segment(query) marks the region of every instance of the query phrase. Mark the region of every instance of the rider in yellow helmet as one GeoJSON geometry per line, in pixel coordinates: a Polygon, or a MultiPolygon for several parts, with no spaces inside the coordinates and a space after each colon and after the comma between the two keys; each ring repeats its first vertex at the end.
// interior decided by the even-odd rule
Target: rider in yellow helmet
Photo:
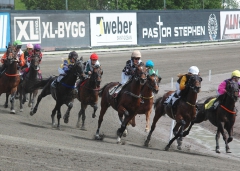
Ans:
{"type": "Polygon", "coordinates": [[[220,101],[222,100],[223,94],[225,94],[226,90],[226,85],[227,81],[232,81],[239,82],[240,75],[240,71],[238,70],[236,70],[232,72],[231,77],[230,79],[225,80],[219,84],[218,88],[217,93],[218,96],[213,105],[210,109],[211,111],[212,109],[212,111],[216,109],[220,101]]]}

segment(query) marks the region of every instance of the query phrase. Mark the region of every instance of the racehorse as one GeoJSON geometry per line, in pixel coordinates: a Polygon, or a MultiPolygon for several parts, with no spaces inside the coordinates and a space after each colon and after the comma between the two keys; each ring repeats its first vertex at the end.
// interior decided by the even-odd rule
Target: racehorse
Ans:
{"type": "Polygon", "coordinates": [[[237,82],[231,81],[226,81],[226,93],[222,96],[219,104],[216,110],[212,111],[212,110],[205,109],[205,105],[215,97],[211,97],[206,100],[203,104],[199,104],[199,106],[202,106],[198,112],[197,113],[196,119],[192,121],[187,131],[184,132],[183,136],[184,136],[188,135],[194,123],[200,123],[204,121],[209,120],[213,125],[217,127],[217,132],[215,137],[216,139],[216,153],[220,153],[219,147],[219,143],[220,133],[222,134],[223,139],[225,143],[226,153],[231,153],[230,149],[228,145],[233,139],[233,128],[235,121],[236,116],[235,103],[237,102],[239,95],[239,86],[237,82]],[[224,130],[225,128],[228,133],[228,139],[227,137],[224,130]]]}
{"type": "MultiPolygon", "coordinates": [[[[141,93],[141,98],[143,101],[143,103],[141,103],[139,108],[137,112],[137,114],[145,114],[146,116],[146,123],[145,132],[149,132],[150,118],[150,117],[152,110],[153,103],[154,99],[153,100],[154,95],[152,94],[157,94],[159,90],[159,84],[161,80],[161,77],[158,76],[158,74],[147,75],[147,81],[142,88],[141,93]]],[[[128,123],[130,124],[134,127],[136,125],[135,120],[135,115],[132,120],[128,123]]],[[[125,132],[127,130],[126,128],[125,132]]]]}
{"type": "Polygon", "coordinates": [[[6,109],[8,106],[8,98],[11,93],[10,101],[11,103],[11,107],[10,109],[12,114],[15,114],[14,105],[14,97],[17,90],[17,87],[20,82],[20,75],[18,69],[18,63],[19,61],[16,55],[17,55],[17,51],[15,47],[13,46],[12,46],[8,48],[7,53],[7,57],[5,61],[4,61],[7,67],[4,74],[1,76],[0,81],[0,96],[2,93],[6,93],[6,100],[4,106],[6,109]]]}
{"type": "Polygon", "coordinates": [[[78,77],[82,77],[83,73],[83,66],[82,57],[79,61],[78,59],[75,64],[71,67],[66,76],[63,77],[56,88],[55,88],[51,85],[52,83],[56,78],[56,77],[51,78],[45,86],[42,91],[39,95],[35,106],[31,115],[35,114],[37,112],[38,106],[42,98],[52,93],[52,97],[56,100],[56,104],[52,112],[51,119],[52,117],[52,127],[55,127],[55,115],[57,111],[57,116],[58,122],[57,126],[58,130],[60,127],[61,109],[61,105],[66,104],[68,108],[65,115],[69,115],[71,108],[72,110],[74,98],[76,97],[75,83],[78,77]]]}
{"type": "Polygon", "coordinates": [[[151,136],[156,126],[156,124],[160,117],[166,114],[171,118],[175,120],[176,120],[176,124],[173,130],[173,132],[175,136],[170,140],[168,144],[165,148],[165,150],[169,150],[170,147],[174,140],[178,138],[178,149],[181,150],[182,140],[183,134],[183,130],[187,128],[192,120],[194,120],[196,116],[196,103],[197,95],[200,91],[202,78],[198,75],[194,75],[189,78],[189,79],[186,85],[186,87],[184,91],[183,89],[181,93],[181,97],[178,101],[177,99],[176,105],[174,104],[173,108],[170,108],[165,104],[164,103],[167,97],[173,93],[174,93],[174,91],[170,91],[164,94],[164,96],[157,99],[154,105],[155,110],[155,114],[151,128],[150,132],[149,133],[145,142],[145,146],[148,146],[150,143],[151,136]]]}
{"type": "MultiPolygon", "coordinates": [[[[77,128],[81,127],[80,126],[80,119],[82,115],[82,125],[81,129],[85,130],[85,120],[86,116],[85,115],[85,111],[87,107],[87,105],[91,105],[92,108],[93,106],[94,112],[93,110],[92,118],[94,118],[96,117],[95,113],[98,108],[97,104],[98,100],[98,92],[100,88],[100,85],[103,72],[100,66],[94,66],[93,69],[91,76],[85,80],[79,85],[78,90],[78,94],[77,98],[81,103],[81,108],[78,114],[77,128]]],[[[68,117],[64,117],[64,121],[68,121],[68,117]]]]}
{"type": "Polygon", "coordinates": [[[33,106],[34,106],[35,99],[38,93],[38,88],[40,87],[36,87],[36,83],[37,85],[41,80],[39,73],[38,73],[40,69],[40,66],[39,66],[41,59],[39,56],[40,55],[35,55],[30,58],[31,59],[30,64],[29,71],[24,78],[24,80],[19,84],[18,89],[20,96],[19,101],[20,99],[20,110],[22,113],[23,109],[23,105],[26,101],[26,93],[30,93],[30,97],[28,106],[32,108],[31,109],[30,114],[33,110],[33,106]]]}
{"type": "Polygon", "coordinates": [[[136,66],[135,74],[132,77],[131,81],[124,86],[117,97],[115,99],[113,96],[109,94],[109,90],[118,84],[118,82],[112,82],[107,84],[102,88],[100,89],[99,93],[99,97],[102,97],[101,102],[101,109],[99,118],[98,123],[98,128],[96,132],[95,138],[97,139],[101,139],[99,132],[103,118],[104,115],[109,106],[112,106],[118,113],[119,118],[122,123],[120,128],[119,128],[117,132],[118,136],[117,141],[119,144],[121,141],[121,137],[128,123],[137,113],[137,111],[140,105],[140,94],[142,86],[146,83],[146,72],[147,72],[146,68],[143,63],[136,66]],[[125,115],[124,119],[123,120],[123,115],[125,115]]]}

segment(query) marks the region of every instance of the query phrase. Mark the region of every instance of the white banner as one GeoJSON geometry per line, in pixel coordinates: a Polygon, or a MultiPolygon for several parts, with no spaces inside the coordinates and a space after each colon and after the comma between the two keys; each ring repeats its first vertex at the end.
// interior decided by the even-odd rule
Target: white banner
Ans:
{"type": "Polygon", "coordinates": [[[240,39],[240,21],[239,19],[240,15],[240,11],[221,11],[220,14],[220,24],[221,26],[220,31],[221,39],[240,39]]]}
{"type": "Polygon", "coordinates": [[[5,51],[6,49],[6,47],[10,41],[10,17],[8,16],[11,16],[7,13],[0,13],[0,51],[5,51]]]}
{"type": "Polygon", "coordinates": [[[90,13],[91,38],[91,46],[101,46],[120,45],[136,45],[137,43],[137,30],[136,13],[90,13]]]}

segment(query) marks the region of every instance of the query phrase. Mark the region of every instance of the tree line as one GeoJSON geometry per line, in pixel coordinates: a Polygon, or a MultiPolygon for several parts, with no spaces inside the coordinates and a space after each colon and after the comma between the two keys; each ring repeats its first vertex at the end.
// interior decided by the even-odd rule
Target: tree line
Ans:
{"type": "Polygon", "coordinates": [[[166,9],[171,10],[198,9],[221,9],[230,8],[234,9],[238,8],[238,0],[40,0],[21,0],[25,5],[28,11],[29,10],[85,10],[162,10],[166,9]]]}

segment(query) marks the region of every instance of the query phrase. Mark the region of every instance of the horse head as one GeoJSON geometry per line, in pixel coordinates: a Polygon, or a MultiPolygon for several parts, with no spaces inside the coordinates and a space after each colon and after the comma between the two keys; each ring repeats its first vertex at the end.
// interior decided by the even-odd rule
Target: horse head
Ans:
{"type": "Polygon", "coordinates": [[[41,59],[41,57],[40,56],[36,54],[37,55],[33,55],[33,56],[29,58],[31,59],[30,62],[30,67],[34,68],[33,69],[38,71],[39,69],[40,71],[40,66],[39,66],[41,59]]]}
{"type": "Polygon", "coordinates": [[[160,78],[157,74],[150,74],[152,75],[147,75],[147,83],[146,83],[148,87],[152,90],[153,93],[157,94],[159,90],[159,84],[161,80],[161,76],[160,78]]]}
{"type": "Polygon", "coordinates": [[[92,74],[90,78],[90,81],[94,82],[97,87],[100,87],[101,80],[103,72],[103,69],[102,71],[101,66],[97,65],[96,64],[93,68],[93,70],[92,74]]]}
{"type": "Polygon", "coordinates": [[[18,61],[17,56],[17,50],[15,46],[9,46],[7,50],[7,54],[6,52],[7,57],[6,60],[7,58],[7,63],[10,64],[11,64],[15,61],[18,61]]]}
{"type": "Polygon", "coordinates": [[[82,77],[83,75],[83,62],[81,57],[80,60],[77,60],[73,67],[71,68],[73,69],[71,69],[75,76],[76,75],[78,77],[82,77]]]}
{"type": "Polygon", "coordinates": [[[136,65],[136,69],[133,76],[136,81],[137,81],[139,80],[141,85],[144,85],[146,83],[147,77],[147,70],[144,64],[143,63],[139,63],[141,64],[136,65]]]}
{"type": "Polygon", "coordinates": [[[236,102],[238,100],[239,94],[239,86],[238,82],[232,81],[227,81],[226,90],[226,95],[227,95],[236,102]]]}
{"type": "Polygon", "coordinates": [[[199,75],[192,75],[189,79],[186,85],[186,87],[187,87],[192,90],[196,93],[199,93],[200,91],[202,79],[199,75]]]}

